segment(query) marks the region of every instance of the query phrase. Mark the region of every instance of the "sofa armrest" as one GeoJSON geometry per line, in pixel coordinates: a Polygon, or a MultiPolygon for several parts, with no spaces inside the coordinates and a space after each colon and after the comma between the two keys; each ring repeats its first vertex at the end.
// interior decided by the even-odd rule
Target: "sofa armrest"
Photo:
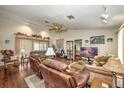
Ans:
{"type": "Polygon", "coordinates": [[[81,74],[74,74],[75,79],[77,83],[77,87],[79,88],[86,87],[88,81],[90,77],[90,73],[88,72],[84,72],[81,74]]]}
{"type": "Polygon", "coordinates": [[[67,68],[65,72],[67,73],[65,74],[72,75],[74,74],[74,72],[68,69],[67,68]]]}

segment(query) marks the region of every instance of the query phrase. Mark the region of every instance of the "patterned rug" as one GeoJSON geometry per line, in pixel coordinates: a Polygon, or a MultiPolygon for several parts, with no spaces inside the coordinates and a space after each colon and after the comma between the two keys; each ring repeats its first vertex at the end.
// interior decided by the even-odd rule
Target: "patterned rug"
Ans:
{"type": "Polygon", "coordinates": [[[29,88],[45,88],[44,82],[43,78],[42,81],[38,76],[34,75],[30,75],[32,76],[29,76],[25,78],[24,79],[29,88]]]}

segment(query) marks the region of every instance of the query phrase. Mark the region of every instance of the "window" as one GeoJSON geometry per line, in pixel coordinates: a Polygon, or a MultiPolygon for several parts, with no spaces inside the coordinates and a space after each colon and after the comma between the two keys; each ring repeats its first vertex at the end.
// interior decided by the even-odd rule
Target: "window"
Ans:
{"type": "Polygon", "coordinates": [[[16,47],[15,51],[16,49],[16,54],[18,55],[22,54],[20,53],[21,49],[24,49],[27,55],[28,54],[29,56],[30,51],[35,51],[33,50],[38,51],[46,51],[48,47],[48,41],[42,41],[36,40],[22,39],[16,38],[15,43],[15,49],[16,47]]]}
{"type": "Polygon", "coordinates": [[[34,41],[33,46],[34,44],[34,50],[41,51],[46,51],[48,47],[48,42],[38,41],[34,41]]]}

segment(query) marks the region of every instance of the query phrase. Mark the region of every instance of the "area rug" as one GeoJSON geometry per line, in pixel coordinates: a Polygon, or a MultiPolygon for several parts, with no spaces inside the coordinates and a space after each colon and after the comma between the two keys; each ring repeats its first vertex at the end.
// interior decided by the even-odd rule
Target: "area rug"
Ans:
{"type": "Polygon", "coordinates": [[[25,78],[24,79],[29,88],[45,88],[44,80],[39,78],[39,77],[35,75],[31,75],[25,78]]]}
{"type": "Polygon", "coordinates": [[[1,62],[0,60],[0,66],[4,66],[4,62],[1,62]]]}

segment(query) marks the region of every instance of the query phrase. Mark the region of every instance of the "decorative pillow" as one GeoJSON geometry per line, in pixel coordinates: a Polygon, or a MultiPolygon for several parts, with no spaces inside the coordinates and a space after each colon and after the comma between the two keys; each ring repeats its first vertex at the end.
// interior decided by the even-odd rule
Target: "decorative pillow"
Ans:
{"type": "Polygon", "coordinates": [[[109,56],[95,56],[94,59],[94,63],[98,66],[102,66],[107,63],[107,62],[109,58],[109,56]]]}
{"type": "Polygon", "coordinates": [[[108,56],[96,56],[94,57],[95,61],[100,62],[102,61],[103,63],[105,61],[106,63],[109,58],[108,56]]]}
{"type": "Polygon", "coordinates": [[[66,70],[68,66],[68,65],[62,62],[54,60],[48,59],[47,59],[43,61],[43,64],[50,67],[62,72],[66,70]]]}

